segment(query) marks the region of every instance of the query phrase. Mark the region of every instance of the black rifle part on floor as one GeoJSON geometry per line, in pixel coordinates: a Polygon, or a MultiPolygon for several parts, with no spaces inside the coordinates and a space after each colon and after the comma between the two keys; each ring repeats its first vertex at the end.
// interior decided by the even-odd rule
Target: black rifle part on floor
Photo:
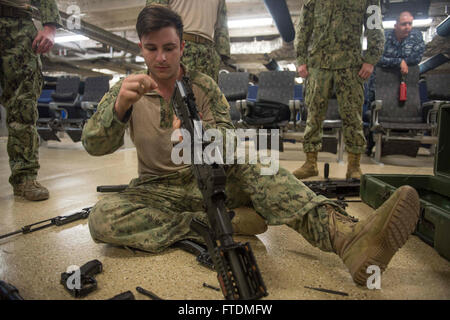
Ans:
{"type": "Polygon", "coordinates": [[[165,300],[159,297],[155,294],[147,290],[142,288],[143,287],[136,287],[136,290],[140,293],[144,295],[145,295],[153,300],[165,300]]]}
{"type": "Polygon", "coordinates": [[[131,291],[127,291],[113,297],[107,300],[136,300],[134,295],[131,291]]]}
{"type": "Polygon", "coordinates": [[[25,234],[34,232],[54,225],[57,226],[61,226],[72,222],[78,220],[82,219],[86,219],[89,215],[92,207],[82,209],[81,211],[65,216],[59,216],[28,225],[23,227],[19,230],[6,234],[0,236],[0,240],[17,234],[25,234]]]}
{"type": "Polygon", "coordinates": [[[79,268],[79,270],[75,270],[71,272],[65,272],[61,274],[61,278],[60,282],[64,287],[72,296],[76,298],[80,298],[84,297],[90,293],[97,289],[97,282],[94,276],[102,272],[103,268],[102,263],[98,260],[93,260],[88,262],[79,268]]]}
{"type": "Polygon", "coordinates": [[[20,295],[18,289],[12,285],[6,282],[0,280],[0,300],[24,300],[20,295]]]}

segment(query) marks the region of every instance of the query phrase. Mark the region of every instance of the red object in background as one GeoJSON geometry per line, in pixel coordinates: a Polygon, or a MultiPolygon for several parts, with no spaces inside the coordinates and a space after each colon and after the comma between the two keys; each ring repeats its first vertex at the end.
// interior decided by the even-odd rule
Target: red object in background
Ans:
{"type": "Polygon", "coordinates": [[[399,101],[401,102],[405,102],[407,99],[407,86],[405,82],[403,81],[402,80],[400,84],[399,97],[399,101]]]}

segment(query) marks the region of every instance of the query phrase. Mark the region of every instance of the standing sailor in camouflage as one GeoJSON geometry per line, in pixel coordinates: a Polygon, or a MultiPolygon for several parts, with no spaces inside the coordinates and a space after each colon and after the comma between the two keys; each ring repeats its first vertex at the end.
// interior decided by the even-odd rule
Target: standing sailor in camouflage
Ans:
{"type": "Polygon", "coordinates": [[[225,62],[230,59],[230,43],[227,22],[227,10],[225,0],[146,0],[147,5],[154,4],[160,4],[169,8],[179,14],[182,18],[184,26],[184,31],[183,38],[186,44],[182,61],[189,69],[198,71],[207,74],[217,82],[221,60],[225,62]]]}
{"type": "MultiPolygon", "coordinates": [[[[137,30],[144,59],[148,68],[147,72],[130,75],[112,88],[102,99],[95,114],[88,121],[83,130],[82,143],[89,154],[98,156],[114,152],[124,143],[124,130],[128,127],[137,152],[139,176],[122,192],[104,197],[93,208],[89,217],[89,227],[92,238],[96,241],[131,247],[156,253],[183,239],[190,239],[203,242],[202,238],[189,228],[191,220],[196,218],[207,223],[207,217],[203,207],[203,199],[189,164],[174,164],[170,156],[173,148],[171,137],[179,121],[174,116],[171,98],[175,88],[175,81],[184,75],[189,77],[198,108],[206,128],[215,128],[219,130],[234,129],[229,114],[229,105],[217,85],[210,77],[179,64],[185,47],[182,38],[183,27],[180,16],[169,9],[159,6],[147,6],[138,17],[137,30]]],[[[401,187],[367,220],[356,223],[333,201],[315,194],[289,172],[281,167],[275,175],[261,175],[262,164],[232,164],[226,166],[227,184],[226,189],[228,209],[234,209],[241,220],[231,220],[235,233],[251,235],[266,231],[266,224],[277,225],[285,224],[294,229],[313,245],[324,251],[337,253],[343,260],[356,283],[365,285],[368,276],[366,269],[368,265],[377,265],[384,270],[394,254],[406,241],[416,224],[419,212],[419,199],[416,191],[408,186],[401,187]]]]}
{"type": "Polygon", "coordinates": [[[5,106],[7,115],[8,141],[7,148],[10,162],[11,174],[9,180],[14,190],[14,195],[23,197],[28,200],[33,201],[49,199],[49,191],[36,181],[40,166],[38,159],[39,138],[36,128],[36,122],[38,117],[37,102],[42,90],[43,78],[41,71],[41,63],[39,55],[50,51],[53,46],[56,29],[61,23],[60,18],[55,0],[28,1],[24,0],[17,1],[5,0],[0,0],[0,34],[2,39],[0,43],[0,83],[4,93],[0,98],[1,104],[5,106]],[[37,31],[31,18],[31,5],[39,8],[43,30],[37,31]]]}
{"type": "Polygon", "coordinates": [[[362,108],[364,100],[363,84],[372,72],[383,51],[384,37],[381,21],[381,11],[378,0],[307,0],[303,6],[296,32],[296,43],[298,70],[301,77],[307,79],[306,87],[305,100],[308,110],[308,115],[303,145],[307,158],[302,167],[294,171],[294,175],[300,179],[318,175],[317,162],[317,156],[322,147],[322,126],[325,119],[328,103],[334,89],[337,97],[340,115],[343,122],[343,132],[346,149],[348,153],[348,164],[346,178],[360,178],[361,174],[360,163],[360,156],[365,150],[365,140],[362,123],[362,108]],[[368,42],[367,52],[362,56],[361,37],[364,24],[368,42]]]}

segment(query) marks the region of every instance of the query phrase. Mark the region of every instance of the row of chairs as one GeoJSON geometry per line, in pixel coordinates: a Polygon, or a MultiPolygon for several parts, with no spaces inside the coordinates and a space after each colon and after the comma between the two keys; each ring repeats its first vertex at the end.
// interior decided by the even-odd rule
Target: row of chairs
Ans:
{"type": "Polygon", "coordinates": [[[302,85],[295,85],[295,72],[285,71],[267,71],[259,73],[259,78],[258,85],[249,85],[249,73],[243,72],[220,73],[218,84],[230,104],[230,115],[233,122],[237,127],[265,129],[280,129],[280,151],[283,151],[283,134],[289,123],[295,123],[297,114],[300,110],[300,106],[302,99],[302,85]]]}
{"type": "MultiPolygon", "coordinates": [[[[375,101],[366,112],[365,130],[375,133],[375,158],[378,162],[382,156],[393,154],[405,154],[415,156],[421,143],[434,143],[436,134],[436,112],[439,101],[450,100],[448,89],[448,74],[426,74],[425,81],[428,97],[421,96],[419,92],[425,82],[419,82],[419,68],[411,67],[407,78],[408,98],[406,103],[398,103],[398,89],[400,81],[398,71],[377,68],[375,101]]],[[[249,85],[249,74],[244,72],[219,73],[219,86],[230,103],[231,108],[230,112],[231,118],[237,127],[271,129],[280,129],[280,151],[283,151],[284,134],[290,131],[302,132],[306,126],[307,108],[303,99],[303,86],[295,83],[295,72],[287,71],[269,71],[260,73],[258,85],[249,85]]],[[[39,116],[37,128],[42,140],[60,140],[57,133],[64,130],[74,142],[80,141],[84,123],[93,114],[99,101],[109,89],[109,77],[90,77],[83,82],[77,77],[59,77],[56,82],[56,89],[44,89],[38,102],[39,116]]],[[[324,133],[322,151],[338,154],[338,162],[343,159],[344,144],[342,130],[342,121],[339,115],[337,99],[334,94],[330,99],[326,119],[323,124],[324,133]]]]}
{"type": "MultiPolygon", "coordinates": [[[[428,74],[419,82],[420,71],[418,67],[409,67],[409,73],[406,79],[408,91],[406,103],[400,103],[398,98],[400,81],[401,77],[398,70],[388,70],[376,67],[376,89],[375,100],[366,112],[367,117],[364,126],[367,132],[372,132],[375,137],[375,160],[379,162],[382,156],[393,154],[404,154],[416,157],[419,146],[424,143],[436,143],[436,112],[438,104],[443,100],[450,100],[448,84],[449,74],[428,74]],[[427,88],[428,97],[420,96],[420,88],[427,88]]],[[[275,128],[280,129],[282,139],[285,133],[289,131],[301,132],[305,129],[307,117],[307,107],[304,102],[302,92],[302,85],[295,85],[295,72],[285,71],[269,71],[260,73],[258,86],[249,85],[249,74],[244,72],[224,73],[219,74],[219,86],[230,103],[231,108],[230,113],[233,122],[239,127],[246,127],[270,129],[275,128]]],[[[342,121],[339,115],[338,103],[335,94],[329,100],[329,105],[323,127],[324,131],[322,151],[338,154],[338,161],[343,161],[344,141],[342,130],[342,121]]],[[[280,141],[280,151],[283,151],[282,142],[280,141]]]]}
{"type": "Polygon", "coordinates": [[[87,77],[83,83],[79,77],[60,77],[56,79],[56,88],[45,88],[38,100],[38,106],[39,118],[37,122],[37,130],[40,136],[44,141],[53,140],[59,141],[58,132],[65,132],[75,142],[80,141],[83,127],[85,123],[95,111],[98,104],[105,93],[109,91],[109,76],[101,76],[99,77],[87,77]]]}
{"type": "MultiPolygon", "coordinates": [[[[244,72],[219,73],[219,86],[230,104],[230,115],[233,122],[237,127],[265,129],[280,129],[280,151],[283,151],[283,141],[293,142],[293,139],[284,139],[288,131],[302,131],[306,128],[307,111],[303,97],[303,85],[295,83],[296,72],[288,71],[266,71],[259,74],[258,85],[249,85],[249,74],[244,72]]],[[[324,122],[323,151],[338,154],[338,160],[342,160],[344,145],[342,131],[342,121],[339,116],[336,98],[330,100],[326,118],[324,122]]]]}

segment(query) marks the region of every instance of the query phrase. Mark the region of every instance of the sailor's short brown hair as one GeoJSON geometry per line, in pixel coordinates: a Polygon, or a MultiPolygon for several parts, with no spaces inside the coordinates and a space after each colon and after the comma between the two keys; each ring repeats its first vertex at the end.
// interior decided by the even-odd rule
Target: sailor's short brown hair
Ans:
{"type": "Polygon", "coordinates": [[[183,29],[183,25],[181,17],[177,13],[166,7],[161,5],[154,4],[145,7],[140,13],[137,19],[136,28],[138,34],[139,40],[144,35],[150,32],[157,31],[163,28],[168,27],[174,27],[180,39],[180,43],[182,41],[183,29]]]}

